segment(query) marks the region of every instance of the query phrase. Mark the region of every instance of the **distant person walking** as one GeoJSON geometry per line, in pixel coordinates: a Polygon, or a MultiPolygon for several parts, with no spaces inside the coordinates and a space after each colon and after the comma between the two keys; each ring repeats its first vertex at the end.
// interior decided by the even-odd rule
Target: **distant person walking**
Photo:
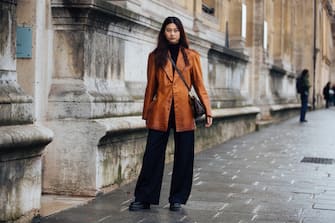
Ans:
{"type": "Polygon", "coordinates": [[[308,109],[308,102],[309,88],[311,87],[309,81],[309,73],[308,69],[304,69],[301,74],[297,79],[296,88],[297,86],[297,91],[300,95],[301,102],[300,117],[300,123],[307,122],[306,117],[306,113],[308,109]]]}
{"type": "Polygon", "coordinates": [[[331,82],[327,82],[327,83],[323,89],[323,95],[325,102],[325,107],[328,108],[329,108],[330,96],[330,91],[331,87],[330,89],[331,82]]]}
{"type": "Polygon", "coordinates": [[[155,50],[149,54],[147,72],[147,84],[144,98],[144,102],[142,118],[146,121],[146,125],[148,129],[147,143],[143,159],[142,169],[138,178],[135,190],[135,201],[130,204],[129,211],[135,211],[149,209],[151,204],[158,204],[159,200],[165,161],[165,153],[170,131],[172,128],[174,133],[174,159],[172,177],[169,196],[170,211],[179,211],[182,204],[186,204],[190,194],[193,180],[194,140],[195,121],[189,101],[189,92],[178,72],[179,69],[189,87],[193,86],[206,111],[205,123],[205,127],[210,127],[212,124],[212,116],[210,104],[210,100],[203,81],[201,67],[200,56],[195,50],[189,49],[188,41],[186,37],[182,23],[177,17],[167,17],[163,23],[159,33],[157,46],[155,50]]]}

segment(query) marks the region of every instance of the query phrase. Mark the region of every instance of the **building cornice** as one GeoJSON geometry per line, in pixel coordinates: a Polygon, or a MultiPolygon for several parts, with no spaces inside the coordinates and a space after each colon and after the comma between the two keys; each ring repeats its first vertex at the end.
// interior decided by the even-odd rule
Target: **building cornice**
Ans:
{"type": "Polygon", "coordinates": [[[249,57],[248,56],[244,54],[233,50],[217,44],[212,44],[210,50],[211,51],[215,53],[217,53],[227,58],[229,58],[229,60],[234,60],[246,63],[249,61],[249,57]]]}
{"type": "Polygon", "coordinates": [[[126,22],[130,25],[137,25],[147,27],[147,28],[159,30],[161,24],[153,19],[143,16],[137,13],[121,7],[116,5],[109,1],[99,0],[80,0],[76,1],[62,0],[53,0],[51,4],[52,11],[53,23],[56,29],[75,29],[87,27],[93,27],[98,29],[107,30],[110,24],[122,23],[126,22]]]}

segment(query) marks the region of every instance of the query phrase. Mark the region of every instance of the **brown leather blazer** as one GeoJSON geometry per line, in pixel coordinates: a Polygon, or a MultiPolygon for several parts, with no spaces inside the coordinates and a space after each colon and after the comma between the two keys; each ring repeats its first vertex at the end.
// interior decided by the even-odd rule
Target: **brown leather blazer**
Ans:
{"type": "MultiPolygon", "coordinates": [[[[173,73],[172,63],[168,60],[164,68],[160,68],[155,72],[154,54],[150,53],[148,58],[147,73],[147,84],[145,94],[142,118],[146,121],[147,128],[162,131],[167,131],[172,99],[174,100],[174,105],[176,125],[176,130],[177,132],[194,130],[196,126],[192,113],[191,107],[188,100],[188,90],[177,72],[173,73]]],[[[193,86],[199,98],[205,107],[207,116],[212,116],[209,97],[205,88],[203,81],[199,54],[195,50],[185,49],[189,60],[189,65],[186,66],[180,49],[179,52],[176,64],[178,68],[182,73],[189,86],[193,86]]]]}

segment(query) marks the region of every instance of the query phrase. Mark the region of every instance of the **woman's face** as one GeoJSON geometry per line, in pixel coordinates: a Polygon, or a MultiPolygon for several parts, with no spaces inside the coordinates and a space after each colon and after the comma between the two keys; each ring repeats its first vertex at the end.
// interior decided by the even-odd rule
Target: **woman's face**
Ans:
{"type": "Polygon", "coordinates": [[[170,44],[178,44],[180,39],[180,32],[176,25],[173,23],[168,24],[165,28],[165,32],[164,33],[166,38],[170,44]]]}

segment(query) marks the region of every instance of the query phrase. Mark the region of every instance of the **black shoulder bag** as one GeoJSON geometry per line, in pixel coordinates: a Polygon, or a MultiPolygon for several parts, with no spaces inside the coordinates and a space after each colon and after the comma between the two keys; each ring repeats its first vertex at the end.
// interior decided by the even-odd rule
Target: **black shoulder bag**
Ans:
{"type": "Polygon", "coordinates": [[[194,96],[191,92],[191,89],[187,84],[184,78],[184,77],[179,69],[177,68],[175,63],[170,56],[168,57],[172,64],[175,69],[183,81],[188,90],[189,102],[191,106],[193,113],[194,118],[197,119],[201,118],[205,113],[205,109],[203,105],[198,98],[194,96]]]}

